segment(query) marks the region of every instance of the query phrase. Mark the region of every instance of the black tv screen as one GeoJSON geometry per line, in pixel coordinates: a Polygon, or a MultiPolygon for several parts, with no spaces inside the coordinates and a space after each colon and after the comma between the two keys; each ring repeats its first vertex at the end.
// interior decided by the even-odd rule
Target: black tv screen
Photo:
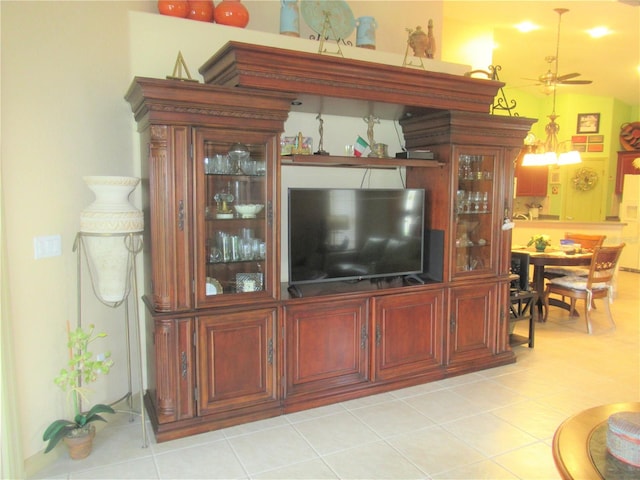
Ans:
{"type": "Polygon", "coordinates": [[[322,189],[290,188],[288,193],[288,236],[289,284],[296,284],[343,280],[358,280],[368,278],[397,276],[422,273],[423,261],[424,189],[322,189]]]}

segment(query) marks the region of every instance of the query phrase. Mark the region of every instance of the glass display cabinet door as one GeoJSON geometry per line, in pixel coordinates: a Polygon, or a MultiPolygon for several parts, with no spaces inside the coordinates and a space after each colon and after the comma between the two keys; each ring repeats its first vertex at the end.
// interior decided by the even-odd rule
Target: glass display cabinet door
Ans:
{"type": "Polygon", "coordinates": [[[458,152],[453,156],[457,162],[457,172],[456,193],[454,206],[455,248],[455,258],[453,259],[454,277],[471,275],[495,271],[494,243],[495,239],[494,226],[494,210],[496,191],[494,180],[496,173],[496,154],[485,154],[481,152],[458,152]]]}
{"type": "Polygon", "coordinates": [[[235,304],[243,297],[254,296],[272,296],[270,256],[273,249],[271,221],[270,173],[267,168],[268,158],[275,150],[275,140],[256,135],[200,129],[195,134],[195,150],[196,200],[195,204],[196,226],[196,278],[195,293],[197,306],[235,304]]]}

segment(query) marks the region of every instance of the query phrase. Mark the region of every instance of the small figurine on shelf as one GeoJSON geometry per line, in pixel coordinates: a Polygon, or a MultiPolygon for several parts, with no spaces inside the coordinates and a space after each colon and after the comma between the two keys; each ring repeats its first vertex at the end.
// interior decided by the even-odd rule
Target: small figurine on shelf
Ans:
{"type": "Polygon", "coordinates": [[[370,147],[375,144],[374,135],[374,125],[380,123],[379,119],[370,114],[366,117],[363,118],[368,127],[367,130],[367,139],[370,147]]]}
{"type": "Polygon", "coordinates": [[[234,201],[234,197],[230,192],[230,186],[228,191],[219,192],[214,195],[214,199],[217,205],[216,219],[230,219],[234,217],[233,211],[230,207],[230,203],[234,201]]]}
{"type": "MultiPolygon", "coordinates": [[[[311,137],[304,137],[300,131],[297,136],[293,138],[293,144],[290,151],[290,154],[298,154],[307,155],[311,154],[312,148],[312,141],[311,137]]],[[[289,138],[288,136],[284,139],[289,138]]]]}
{"type": "Polygon", "coordinates": [[[405,29],[408,34],[407,44],[403,66],[410,66],[425,69],[423,58],[434,58],[435,52],[435,39],[433,33],[433,20],[430,19],[428,23],[428,33],[425,33],[421,26],[417,26],[415,30],[408,28],[405,29]],[[410,47],[413,51],[413,56],[419,59],[420,64],[415,64],[411,61],[408,61],[410,47]]]}
{"type": "Polygon", "coordinates": [[[325,151],[323,148],[323,136],[324,130],[323,125],[324,121],[321,116],[321,113],[319,113],[316,118],[319,122],[319,141],[318,150],[313,154],[318,155],[330,155],[329,152],[325,151]]]}

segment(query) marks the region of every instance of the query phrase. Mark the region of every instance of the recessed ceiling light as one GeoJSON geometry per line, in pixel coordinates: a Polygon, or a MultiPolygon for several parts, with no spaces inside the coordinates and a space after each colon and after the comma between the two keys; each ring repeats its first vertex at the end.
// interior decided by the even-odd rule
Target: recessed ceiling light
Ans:
{"type": "Polygon", "coordinates": [[[529,21],[525,21],[515,25],[515,28],[522,33],[526,33],[540,29],[540,26],[537,25],[529,21]]]}
{"type": "Polygon", "coordinates": [[[607,27],[603,26],[600,26],[587,30],[587,33],[593,38],[600,38],[607,35],[611,34],[613,32],[607,27]]]}

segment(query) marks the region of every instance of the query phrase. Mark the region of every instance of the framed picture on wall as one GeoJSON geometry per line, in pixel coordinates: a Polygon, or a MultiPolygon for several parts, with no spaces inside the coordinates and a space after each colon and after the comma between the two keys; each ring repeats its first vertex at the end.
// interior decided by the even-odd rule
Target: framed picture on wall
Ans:
{"type": "Polygon", "coordinates": [[[599,132],[600,114],[598,113],[582,113],[577,115],[577,128],[576,133],[580,134],[597,133],[599,132]]]}

